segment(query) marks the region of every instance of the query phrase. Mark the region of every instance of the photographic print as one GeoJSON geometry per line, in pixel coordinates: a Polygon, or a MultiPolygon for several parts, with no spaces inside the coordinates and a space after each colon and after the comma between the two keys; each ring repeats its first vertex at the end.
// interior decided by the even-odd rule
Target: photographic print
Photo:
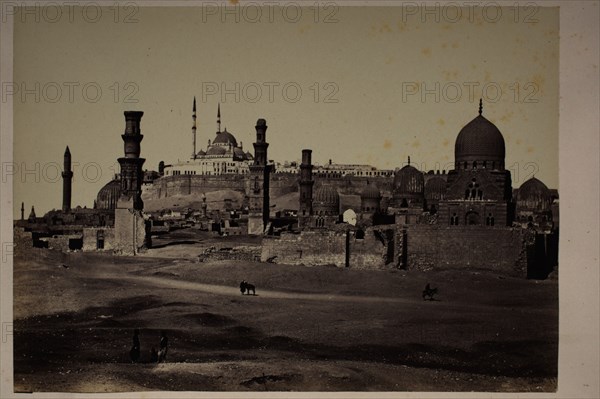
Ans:
{"type": "Polygon", "coordinates": [[[2,82],[2,102],[12,102],[12,161],[2,163],[3,184],[12,184],[12,319],[13,393],[225,392],[480,392],[557,394],[559,369],[559,255],[562,179],[559,186],[559,7],[533,3],[446,3],[390,2],[372,5],[349,2],[188,2],[164,5],[154,2],[14,3],[1,14],[12,21],[13,79],[2,82]]]}

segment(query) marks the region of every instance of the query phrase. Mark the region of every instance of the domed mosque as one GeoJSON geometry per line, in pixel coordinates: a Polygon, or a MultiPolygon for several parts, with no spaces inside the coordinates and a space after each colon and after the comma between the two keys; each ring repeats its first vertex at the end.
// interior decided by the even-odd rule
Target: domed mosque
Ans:
{"type": "Polygon", "coordinates": [[[447,223],[451,225],[497,225],[506,226],[511,224],[511,213],[512,187],[510,171],[505,170],[505,142],[501,132],[495,125],[483,116],[483,105],[480,99],[478,115],[460,130],[455,143],[455,168],[448,173],[445,196],[443,201],[439,201],[439,217],[440,223],[447,223]]]}
{"type": "Polygon", "coordinates": [[[212,141],[208,139],[208,144],[206,150],[196,150],[196,102],[194,97],[192,116],[193,123],[192,127],[193,143],[193,150],[191,159],[170,165],[165,165],[164,172],[164,176],[191,175],[211,175],[234,174],[245,174],[249,173],[249,165],[253,159],[251,152],[244,152],[241,141],[239,144],[233,133],[229,132],[226,127],[221,131],[221,119],[220,104],[218,105],[217,116],[217,130],[216,135],[212,141]]]}
{"type": "Polygon", "coordinates": [[[331,227],[339,221],[340,205],[340,197],[336,189],[332,186],[324,185],[315,192],[312,203],[313,213],[313,226],[324,228],[331,227]]]}

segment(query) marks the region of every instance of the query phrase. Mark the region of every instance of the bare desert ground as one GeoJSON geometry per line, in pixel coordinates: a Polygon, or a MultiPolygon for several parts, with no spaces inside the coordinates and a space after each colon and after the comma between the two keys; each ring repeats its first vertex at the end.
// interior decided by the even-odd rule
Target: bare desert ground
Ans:
{"type": "Polygon", "coordinates": [[[212,391],[517,391],[556,391],[558,344],[558,284],[556,280],[537,281],[514,278],[480,270],[465,271],[445,270],[424,273],[412,271],[365,271],[327,267],[310,267],[235,261],[197,262],[197,255],[211,240],[180,237],[165,245],[169,237],[157,240],[159,248],[137,257],[121,257],[92,253],[62,253],[40,249],[18,250],[14,266],[14,376],[16,392],[111,392],[161,390],[212,391]],[[169,338],[169,350],[165,363],[150,363],[150,349],[157,346],[163,329],[169,338]],[[129,355],[134,328],[140,329],[141,359],[132,364],[129,355]],[[435,301],[423,301],[420,293],[427,282],[440,289],[435,301]],[[242,296],[238,287],[242,278],[256,285],[256,296],[242,296]]]}

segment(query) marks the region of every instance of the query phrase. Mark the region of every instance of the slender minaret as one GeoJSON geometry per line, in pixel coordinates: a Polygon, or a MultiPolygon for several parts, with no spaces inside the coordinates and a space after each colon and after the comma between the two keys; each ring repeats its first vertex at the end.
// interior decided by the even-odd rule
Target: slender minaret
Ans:
{"type": "Polygon", "coordinates": [[[304,149],[302,152],[302,162],[300,166],[299,194],[300,196],[298,220],[300,230],[304,227],[309,225],[310,221],[310,216],[313,214],[312,207],[313,187],[314,183],[312,176],[312,172],[313,166],[311,160],[312,149],[304,149]]]}
{"type": "Polygon", "coordinates": [[[123,197],[133,199],[133,209],[139,210],[143,210],[143,203],[141,199],[141,195],[143,176],[142,166],[146,159],[140,157],[141,148],[140,143],[143,138],[140,128],[140,124],[143,113],[142,111],[125,111],[126,127],[122,138],[124,142],[124,148],[125,156],[118,159],[121,170],[121,192],[123,197]]]}
{"type": "Polygon", "coordinates": [[[71,208],[72,179],[73,173],[71,167],[71,154],[68,146],[67,145],[64,155],[64,166],[62,174],[63,182],[63,197],[62,212],[69,212],[71,208]]]}
{"type": "Polygon", "coordinates": [[[256,141],[254,144],[255,154],[254,163],[249,166],[250,172],[250,184],[249,197],[250,203],[249,209],[248,234],[263,234],[269,222],[269,213],[270,209],[269,202],[269,183],[270,179],[271,165],[268,165],[267,150],[269,144],[266,141],[266,132],[268,127],[265,119],[260,118],[257,122],[255,127],[256,131],[256,141]]]}
{"type": "Polygon", "coordinates": [[[221,118],[220,107],[220,103],[218,104],[217,121],[217,133],[220,133],[221,131],[221,118]]]}
{"type": "Polygon", "coordinates": [[[24,202],[22,202],[21,207],[21,219],[23,222],[24,218],[24,202]]]}
{"type": "Polygon", "coordinates": [[[193,123],[192,129],[193,141],[193,150],[192,159],[196,159],[197,154],[196,147],[196,128],[197,130],[196,123],[196,99],[194,95],[193,104],[193,111],[192,115],[193,123]]]}
{"type": "Polygon", "coordinates": [[[479,115],[482,115],[483,107],[482,98],[480,98],[479,105],[479,115]]]}

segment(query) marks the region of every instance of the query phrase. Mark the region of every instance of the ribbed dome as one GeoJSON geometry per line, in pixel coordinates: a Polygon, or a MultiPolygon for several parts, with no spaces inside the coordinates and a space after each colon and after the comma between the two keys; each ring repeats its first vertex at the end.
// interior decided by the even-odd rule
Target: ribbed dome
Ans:
{"type": "Polygon", "coordinates": [[[223,147],[215,146],[211,146],[213,147],[209,148],[206,154],[209,155],[224,155],[227,151],[227,149],[223,147]]]}
{"type": "Polygon", "coordinates": [[[410,165],[406,165],[401,169],[396,172],[394,178],[394,192],[398,194],[423,194],[424,190],[424,179],[423,174],[414,167],[410,165]]]}
{"type": "Polygon", "coordinates": [[[367,184],[361,193],[361,198],[364,199],[374,199],[378,200],[381,199],[381,194],[379,190],[375,185],[367,183],[367,184]]]}
{"type": "Polygon", "coordinates": [[[446,186],[446,182],[443,178],[439,177],[435,177],[430,179],[426,182],[424,191],[425,193],[425,198],[428,200],[443,200],[445,196],[447,187],[446,186]]]}
{"type": "Polygon", "coordinates": [[[206,155],[206,152],[202,150],[200,150],[197,154],[197,155],[202,156],[206,155]]]}
{"type": "Polygon", "coordinates": [[[517,192],[517,208],[521,210],[525,209],[543,211],[549,210],[552,202],[552,199],[550,191],[545,184],[538,179],[533,177],[521,185],[517,192]]]}
{"type": "Polygon", "coordinates": [[[121,194],[121,183],[119,179],[114,179],[101,188],[97,195],[96,206],[97,209],[115,209],[118,200],[121,194]]]}
{"type": "Polygon", "coordinates": [[[318,213],[322,211],[327,214],[336,215],[339,213],[339,209],[340,199],[339,195],[335,189],[329,186],[323,186],[317,190],[313,198],[313,209],[318,213]]]}
{"type": "Polygon", "coordinates": [[[223,132],[217,132],[217,134],[213,142],[213,144],[230,144],[234,147],[237,147],[237,141],[233,134],[229,133],[226,128],[225,128],[223,132]]]}
{"type": "Polygon", "coordinates": [[[455,148],[455,162],[482,162],[490,163],[491,168],[491,162],[497,162],[498,168],[503,168],[505,153],[505,142],[501,133],[497,127],[483,116],[479,115],[462,128],[456,139],[455,148]]]}
{"type": "Polygon", "coordinates": [[[248,160],[249,159],[254,159],[254,157],[251,152],[247,151],[245,154],[248,160]]]}

